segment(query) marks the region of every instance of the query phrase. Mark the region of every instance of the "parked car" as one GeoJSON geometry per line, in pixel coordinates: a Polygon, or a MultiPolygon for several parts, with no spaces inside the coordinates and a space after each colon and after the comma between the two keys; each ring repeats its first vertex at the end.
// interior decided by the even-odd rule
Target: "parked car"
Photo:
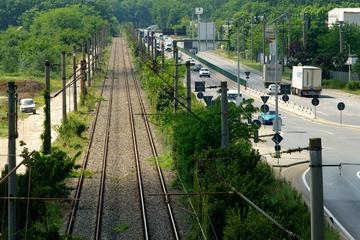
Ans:
{"type": "Polygon", "coordinates": [[[258,120],[264,125],[272,125],[273,123],[273,121],[276,117],[276,112],[274,111],[269,111],[266,113],[262,113],[258,116],[258,120]]]}
{"type": "Polygon", "coordinates": [[[280,94],[281,92],[280,85],[275,86],[277,85],[275,84],[270,84],[266,91],[267,91],[267,92],[268,95],[272,95],[276,94],[276,90],[277,88],[277,93],[280,94]]]}
{"type": "Polygon", "coordinates": [[[209,69],[205,68],[201,68],[199,71],[199,77],[204,77],[202,76],[210,77],[210,73],[209,69]]]}
{"type": "Polygon", "coordinates": [[[26,99],[21,99],[20,102],[20,110],[21,112],[30,113],[36,114],[36,106],[34,100],[30,98],[24,98],[26,99]]]}
{"type": "Polygon", "coordinates": [[[200,64],[196,64],[194,65],[190,68],[194,71],[200,71],[201,67],[202,68],[204,67],[200,64]]]}

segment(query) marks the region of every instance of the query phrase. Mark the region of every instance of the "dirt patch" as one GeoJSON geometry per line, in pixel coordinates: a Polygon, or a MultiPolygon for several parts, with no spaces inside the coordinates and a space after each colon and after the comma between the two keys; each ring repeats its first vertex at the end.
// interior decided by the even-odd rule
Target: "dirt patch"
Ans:
{"type": "MultiPolygon", "coordinates": [[[[45,84],[32,80],[16,80],[15,83],[17,87],[17,92],[19,96],[19,98],[34,98],[41,91],[45,88],[45,84]]],[[[0,95],[6,95],[8,87],[7,85],[7,81],[1,80],[0,81],[0,95]]]]}

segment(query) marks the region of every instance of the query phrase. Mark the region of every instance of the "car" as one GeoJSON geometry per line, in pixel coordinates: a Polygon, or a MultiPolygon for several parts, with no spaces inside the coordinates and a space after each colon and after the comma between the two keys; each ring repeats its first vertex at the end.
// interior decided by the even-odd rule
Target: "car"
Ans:
{"type": "Polygon", "coordinates": [[[189,61],[190,63],[190,65],[195,65],[196,64],[194,59],[190,57],[188,57],[185,62],[189,61]]]}
{"type": "Polygon", "coordinates": [[[36,114],[36,106],[34,100],[30,98],[24,98],[26,99],[21,99],[20,102],[20,110],[21,112],[30,113],[36,114]]]}
{"type": "Polygon", "coordinates": [[[196,48],[191,48],[193,49],[189,49],[189,52],[193,54],[197,54],[197,52],[198,52],[196,48]]]}
{"type": "MultiPolygon", "coordinates": [[[[276,94],[276,84],[270,84],[266,91],[268,95],[272,95],[276,94]]],[[[280,85],[277,85],[277,93],[280,94],[281,92],[281,90],[280,85]]]]}
{"type": "Polygon", "coordinates": [[[209,69],[205,68],[201,68],[199,71],[199,77],[201,77],[205,76],[210,77],[210,73],[209,69]]]}
{"type": "MultiPolygon", "coordinates": [[[[229,91],[228,89],[227,96],[228,102],[232,102],[236,104],[236,101],[238,97],[238,92],[239,91],[230,89],[229,91]]],[[[245,100],[240,93],[240,98],[242,101],[245,100]]]]}
{"type": "Polygon", "coordinates": [[[194,65],[190,68],[194,71],[200,71],[201,67],[202,68],[204,67],[200,64],[196,64],[194,65]]]}
{"type": "Polygon", "coordinates": [[[266,113],[262,113],[258,116],[258,120],[264,125],[272,125],[273,123],[273,121],[276,117],[276,112],[274,111],[269,111],[266,113]]]}

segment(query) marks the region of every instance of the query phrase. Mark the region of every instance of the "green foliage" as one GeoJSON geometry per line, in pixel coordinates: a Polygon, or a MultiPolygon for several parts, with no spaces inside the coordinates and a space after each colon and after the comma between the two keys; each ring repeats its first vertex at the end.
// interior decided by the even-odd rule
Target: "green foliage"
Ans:
{"type": "MultiPolygon", "coordinates": [[[[66,153],[58,149],[54,149],[51,154],[46,155],[39,152],[34,152],[30,156],[26,149],[22,154],[26,160],[25,164],[27,168],[26,172],[21,175],[17,175],[17,196],[24,197],[28,196],[39,198],[67,198],[71,190],[65,186],[65,179],[71,175],[74,164],[73,159],[69,158],[66,153]]],[[[59,233],[59,229],[62,224],[61,215],[59,208],[59,202],[54,201],[36,200],[30,200],[28,209],[27,201],[17,201],[18,213],[18,219],[19,239],[24,239],[26,221],[28,221],[27,239],[65,239],[59,233]],[[26,219],[27,208],[29,211],[28,219],[26,219]]],[[[3,235],[0,239],[6,239],[6,234],[7,218],[1,218],[0,222],[3,227],[2,230],[3,235]]],[[[0,185],[1,196],[5,195],[7,184],[0,185]]],[[[7,210],[5,203],[4,208],[1,208],[0,212],[3,217],[7,210]]]]}
{"type": "Polygon", "coordinates": [[[322,81],[322,85],[324,88],[333,89],[341,89],[345,88],[346,84],[347,83],[339,80],[331,79],[327,79],[322,81]]]}
{"type": "Polygon", "coordinates": [[[347,81],[346,88],[346,89],[350,90],[355,91],[360,89],[360,82],[356,81],[349,81],[348,83],[347,81]]]}
{"type": "MultiPolygon", "coordinates": [[[[167,61],[163,80],[151,72],[141,58],[137,63],[141,76],[141,83],[148,94],[152,108],[157,114],[152,119],[160,128],[165,135],[166,141],[172,148],[173,167],[179,174],[188,191],[193,192],[221,192],[231,190],[224,182],[229,183],[288,229],[299,235],[303,239],[310,239],[310,219],[308,210],[300,195],[286,182],[275,178],[271,168],[267,164],[263,163],[257,151],[253,149],[250,140],[255,127],[248,123],[252,118],[252,114],[257,111],[251,99],[243,102],[240,109],[233,104],[229,104],[228,112],[230,135],[230,146],[225,149],[220,148],[220,103],[218,99],[211,108],[195,104],[192,109],[196,117],[181,108],[176,114],[173,113],[172,86],[173,82],[171,77],[173,61],[167,61]]],[[[289,239],[286,234],[258,212],[253,209],[236,194],[218,194],[214,195],[196,195],[191,197],[201,225],[208,239],[289,239]]],[[[202,239],[202,234],[195,219],[189,239],[202,239]]],[[[184,92],[180,92],[180,102],[184,97],[184,92]]]]}

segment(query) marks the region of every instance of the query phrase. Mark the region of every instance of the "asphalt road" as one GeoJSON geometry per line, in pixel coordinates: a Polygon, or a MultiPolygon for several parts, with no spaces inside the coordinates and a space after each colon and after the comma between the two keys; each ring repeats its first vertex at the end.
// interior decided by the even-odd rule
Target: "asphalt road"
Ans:
{"type": "MultiPolygon", "coordinates": [[[[338,167],[324,167],[323,171],[324,187],[324,204],[334,222],[340,224],[340,228],[354,237],[352,239],[360,239],[360,230],[359,226],[360,222],[360,164],[359,158],[360,150],[358,143],[360,140],[360,129],[356,129],[319,123],[300,116],[295,114],[283,111],[281,114],[283,120],[282,133],[284,139],[281,143],[282,149],[287,149],[308,146],[309,138],[321,138],[323,147],[323,164],[329,165],[345,163],[350,165],[343,165],[341,169],[338,167]]],[[[223,76],[210,69],[211,74],[210,78],[199,77],[198,72],[192,72],[192,88],[194,91],[194,81],[205,81],[206,87],[213,86],[219,86],[221,81],[227,80],[223,76]]],[[[205,95],[210,95],[217,96],[216,89],[206,89],[205,95]]],[[[229,89],[237,89],[237,85],[234,81],[228,80],[229,89]]],[[[304,177],[309,185],[309,172],[305,170],[304,177]]],[[[255,106],[261,106],[260,95],[255,101],[255,106]]],[[[242,93],[245,98],[253,97],[246,94],[242,89],[242,93]]],[[[309,191],[305,189],[305,193],[309,199],[309,191]]],[[[272,141],[268,141],[268,144],[272,145],[272,141]]],[[[270,110],[275,109],[271,105],[270,110]]],[[[271,126],[266,127],[271,129],[271,126]]]]}
{"type": "MultiPolygon", "coordinates": [[[[320,103],[317,107],[316,112],[317,117],[329,121],[339,123],[340,121],[340,112],[337,108],[337,104],[340,102],[344,102],[346,106],[344,111],[342,113],[342,124],[356,125],[360,126],[360,119],[358,116],[360,112],[360,97],[355,96],[336,90],[330,90],[324,89],[320,97],[319,96],[320,103]]],[[[224,58],[212,52],[201,52],[197,54],[197,56],[206,60],[236,75],[237,73],[237,64],[235,61],[224,58]]],[[[265,92],[266,90],[264,87],[261,72],[252,69],[241,64],[240,69],[241,75],[240,73],[241,78],[245,79],[245,71],[251,71],[249,82],[248,80],[247,86],[265,92]]],[[[315,112],[315,107],[311,103],[312,98],[306,97],[301,97],[294,95],[290,95],[290,101],[298,105],[308,108],[310,108],[315,112]]]]}

